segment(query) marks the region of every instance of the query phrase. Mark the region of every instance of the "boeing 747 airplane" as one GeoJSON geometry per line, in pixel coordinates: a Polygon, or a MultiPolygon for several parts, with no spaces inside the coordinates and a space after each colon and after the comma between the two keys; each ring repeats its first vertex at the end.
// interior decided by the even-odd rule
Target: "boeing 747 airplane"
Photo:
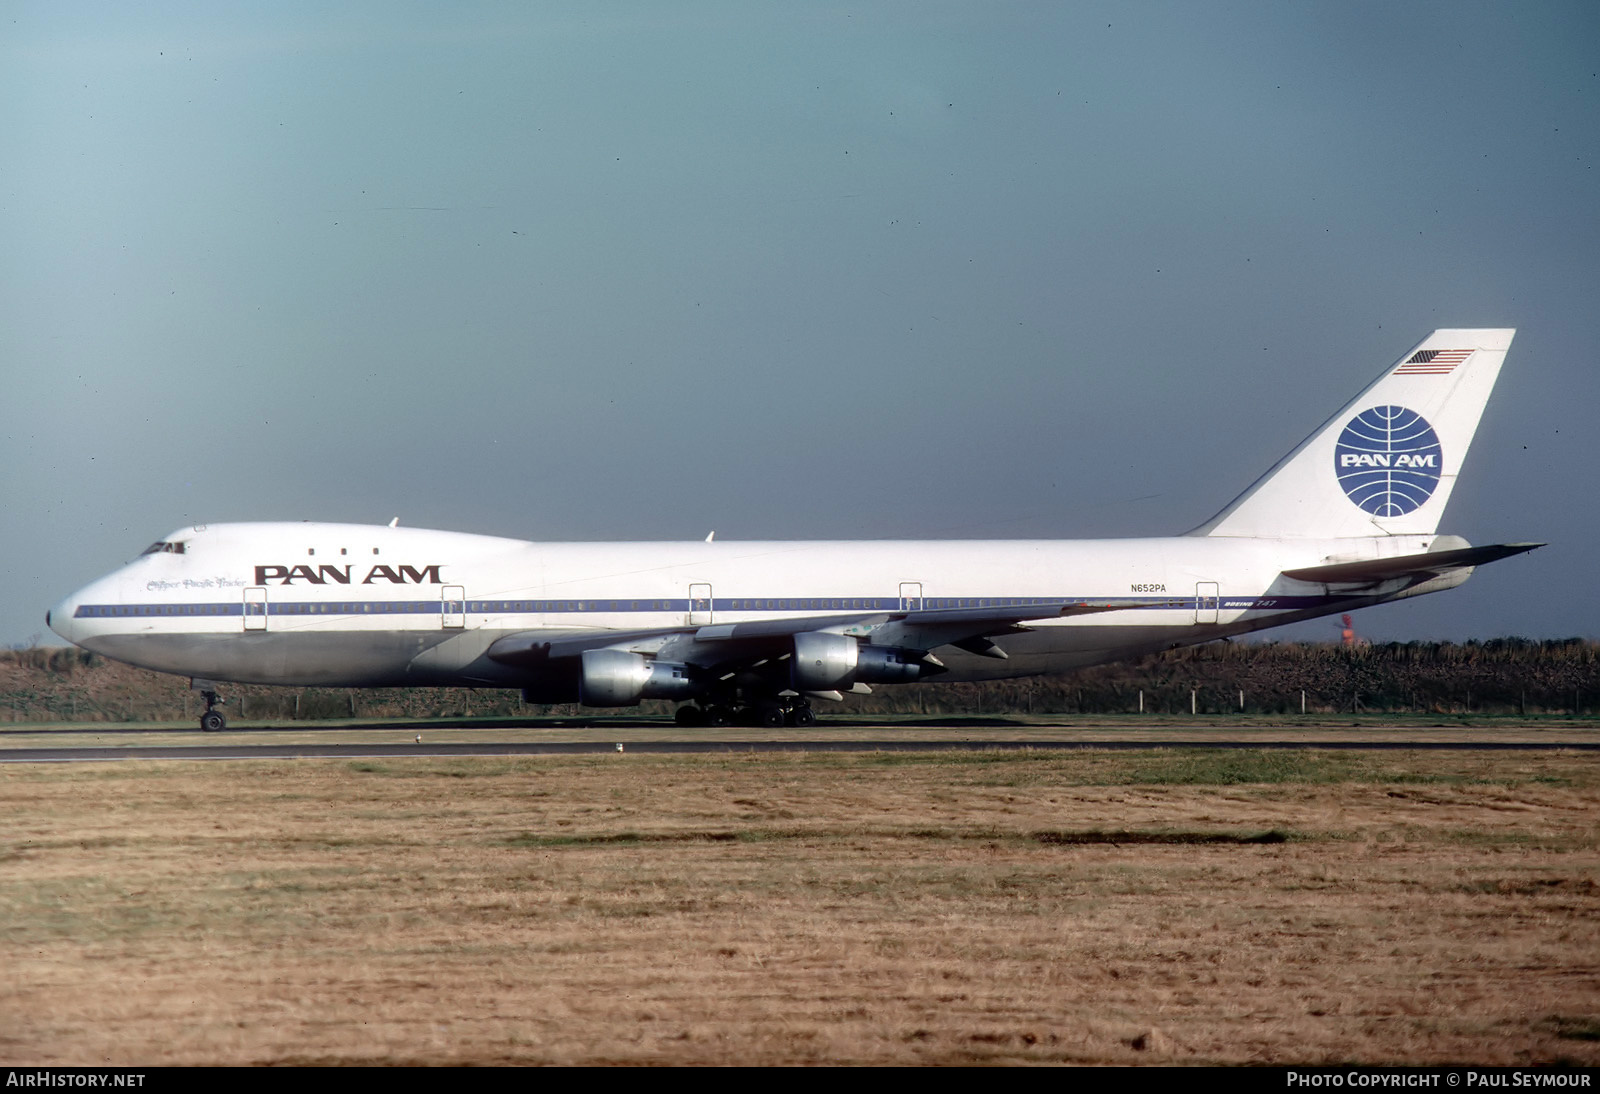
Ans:
{"type": "Polygon", "coordinates": [[[1029,676],[1127,658],[1452,588],[1479,565],[1538,547],[1528,542],[1476,547],[1436,529],[1515,331],[1445,328],[1419,343],[1210,521],[1182,536],[1139,540],[997,541],[534,543],[443,531],[325,523],[245,523],[184,527],[155,542],[130,564],[76,592],[51,610],[46,621],[63,639],[121,662],[190,677],[208,701],[201,728],[222,730],[218,681],[307,686],[459,686],[521,689],[527,701],[623,708],[646,699],[677,700],[679,724],[811,725],[811,700],[935,677],[953,681],[1029,676]]]}

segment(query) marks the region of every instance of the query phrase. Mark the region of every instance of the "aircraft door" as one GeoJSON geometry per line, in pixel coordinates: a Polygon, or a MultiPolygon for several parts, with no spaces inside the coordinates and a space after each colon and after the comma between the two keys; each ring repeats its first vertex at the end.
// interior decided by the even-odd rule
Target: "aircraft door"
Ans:
{"type": "Polygon", "coordinates": [[[901,582],[899,586],[900,610],[905,611],[920,611],[923,606],[922,584],[918,582],[901,582]]]}
{"type": "Polygon", "coordinates": [[[1196,587],[1195,616],[1194,621],[1198,624],[1213,624],[1219,622],[1220,593],[1218,582],[1197,582],[1196,587]]]}
{"type": "Polygon", "coordinates": [[[457,629],[465,627],[466,605],[464,590],[462,586],[447,585],[442,587],[441,600],[441,626],[446,629],[457,629]]]}
{"type": "Polygon", "coordinates": [[[710,625],[713,621],[713,607],[712,586],[707,583],[694,583],[689,586],[689,607],[688,626],[710,625]]]}
{"type": "Polygon", "coordinates": [[[267,589],[263,587],[246,587],[243,592],[243,627],[245,631],[263,631],[267,629],[267,589]]]}

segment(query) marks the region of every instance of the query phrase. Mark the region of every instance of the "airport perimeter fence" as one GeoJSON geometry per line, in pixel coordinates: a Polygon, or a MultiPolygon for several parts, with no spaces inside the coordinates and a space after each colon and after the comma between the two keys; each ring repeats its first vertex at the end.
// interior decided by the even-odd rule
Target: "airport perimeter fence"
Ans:
{"type": "MultiPolygon", "coordinates": [[[[870,695],[814,704],[819,713],[919,716],[959,715],[1174,716],[1359,714],[1585,716],[1600,712],[1600,643],[1578,639],[1539,642],[1503,638],[1487,642],[1372,645],[1212,643],[1062,675],[975,683],[879,687],[870,695]]],[[[198,718],[204,702],[179,678],[136,670],[76,649],[36,648],[0,652],[0,718],[9,723],[187,722],[198,718]]],[[[606,713],[573,705],[524,705],[517,691],[446,688],[326,689],[227,686],[225,712],[230,719],[256,722],[385,718],[594,717],[606,713]]],[[[650,702],[615,712],[627,715],[670,716],[675,703],[650,702]]]]}
{"type": "Polygon", "coordinates": [[[1068,674],[974,684],[925,684],[915,688],[887,689],[870,697],[850,699],[850,708],[865,713],[933,714],[937,713],[1099,715],[1279,715],[1352,713],[1467,715],[1586,715],[1600,709],[1600,643],[1581,639],[1539,641],[1511,638],[1469,643],[1394,643],[1382,645],[1219,643],[1168,651],[1135,661],[1095,666],[1068,674]]]}

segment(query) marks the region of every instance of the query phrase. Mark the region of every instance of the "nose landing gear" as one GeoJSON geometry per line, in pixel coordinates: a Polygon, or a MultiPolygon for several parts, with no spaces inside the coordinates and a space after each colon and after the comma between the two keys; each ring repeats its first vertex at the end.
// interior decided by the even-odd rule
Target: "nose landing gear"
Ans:
{"type": "Polygon", "coordinates": [[[227,722],[221,711],[216,708],[224,702],[219,696],[214,685],[207,681],[192,681],[191,687],[200,692],[206,703],[206,708],[199,718],[200,730],[207,732],[220,732],[226,728],[227,722]]]}

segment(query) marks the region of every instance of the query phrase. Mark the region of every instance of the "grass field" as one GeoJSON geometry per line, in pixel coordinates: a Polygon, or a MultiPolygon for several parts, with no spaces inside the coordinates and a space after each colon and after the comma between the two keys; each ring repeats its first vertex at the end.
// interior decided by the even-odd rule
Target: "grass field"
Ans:
{"type": "Polygon", "coordinates": [[[0,768],[0,922],[8,965],[0,982],[0,1059],[9,1064],[392,1063],[1600,1063],[1600,757],[1573,753],[1150,751],[1139,752],[717,755],[9,765],[0,768]]]}

